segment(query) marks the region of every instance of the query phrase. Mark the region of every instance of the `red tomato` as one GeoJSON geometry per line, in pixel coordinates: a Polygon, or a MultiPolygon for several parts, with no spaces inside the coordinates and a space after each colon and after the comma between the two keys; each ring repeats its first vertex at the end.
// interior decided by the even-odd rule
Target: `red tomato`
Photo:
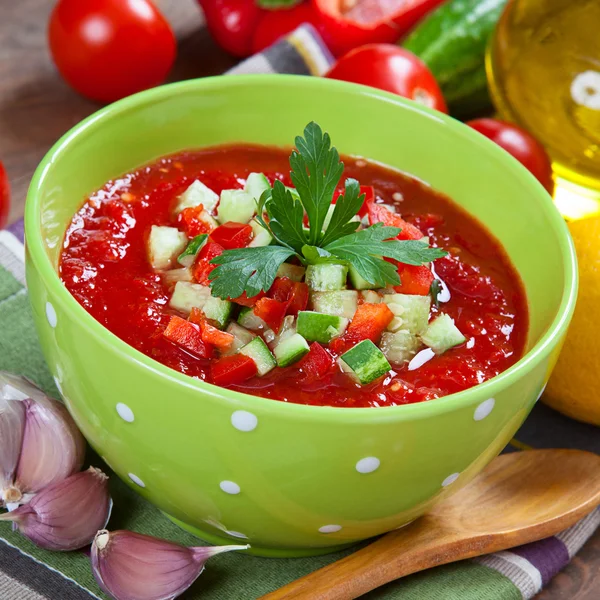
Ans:
{"type": "Polygon", "coordinates": [[[395,43],[419,20],[444,1],[442,0],[405,0],[401,1],[371,0],[361,0],[345,3],[338,0],[311,0],[318,18],[318,29],[327,45],[335,56],[340,56],[357,47],[374,43],[395,43]]]}
{"type": "Polygon", "coordinates": [[[250,357],[240,354],[223,357],[211,363],[210,368],[213,383],[220,386],[238,384],[256,375],[257,371],[256,363],[250,357]]]}
{"type": "Polygon", "coordinates": [[[434,277],[430,269],[424,265],[419,266],[403,264],[399,264],[398,270],[401,281],[401,285],[394,286],[394,290],[399,293],[413,295],[421,295],[425,296],[429,294],[434,277]]]}
{"type": "Polygon", "coordinates": [[[306,381],[315,381],[321,379],[327,375],[332,368],[333,364],[333,357],[317,342],[313,342],[310,346],[309,352],[301,360],[298,364],[306,376],[306,381]]]}
{"type": "Polygon", "coordinates": [[[499,120],[488,118],[482,118],[466,122],[469,126],[493,141],[522,163],[540,182],[551,195],[553,193],[554,185],[552,174],[551,161],[543,146],[532,136],[527,132],[514,125],[499,120]]]}
{"type": "Polygon", "coordinates": [[[306,1],[291,8],[265,11],[258,23],[253,38],[252,51],[256,53],[276,42],[281,37],[291,32],[304,23],[308,23],[315,24],[316,18],[312,5],[306,1]]]}
{"type": "Polygon", "coordinates": [[[264,297],[258,300],[253,310],[254,314],[260,318],[277,334],[281,327],[284,319],[286,315],[287,303],[283,302],[267,297],[264,297]]]}
{"type": "Polygon", "coordinates": [[[210,238],[226,249],[235,249],[244,247],[248,245],[252,238],[252,227],[246,224],[233,222],[229,221],[218,227],[211,232],[210,238]]]}
{"type": "Polygon", "coordinates": [[[433,75],[422,61],[409,51],[391,44],[369,44],[350,51],[336,62],[326,77],[370,86],[400,95],[447,114],[447,108],[441,91],[433,75]]]}
{"type": "Polygon", "coordinates": [[[2,229],[7,222],[10,204],[10,189],[8,177],[5,168],[0,160],[0,229],[2,229]]]}
{"type": "Polygon", "coordinates": [[[48,33],[51,55],[58,69],[66,81],[81,94],[99,102],[110,102],[162,83],[172,66],[176,55],[176,39],[170,26],[164,17],[149,0],[59,0],[51,14],[48,33]]]}

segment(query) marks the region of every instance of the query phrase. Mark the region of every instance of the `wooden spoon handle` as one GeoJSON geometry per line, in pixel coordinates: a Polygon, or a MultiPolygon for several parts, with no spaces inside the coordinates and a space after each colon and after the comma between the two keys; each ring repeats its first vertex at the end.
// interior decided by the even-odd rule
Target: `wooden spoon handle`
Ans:
{"type": "Polygon", "coordinates": [[[442,564],[449,563],[464,557],[480,555],[487,552],[489,538],[483,537],[479,539],[463,539],[451,532],[442,532],[426,517],[404,529],[387,534],[375,542],[352,554],[262,597],[265,600],[313,600],[317,597],[321,600],[352,600],[386,583],[413,573],[442,564]]]}

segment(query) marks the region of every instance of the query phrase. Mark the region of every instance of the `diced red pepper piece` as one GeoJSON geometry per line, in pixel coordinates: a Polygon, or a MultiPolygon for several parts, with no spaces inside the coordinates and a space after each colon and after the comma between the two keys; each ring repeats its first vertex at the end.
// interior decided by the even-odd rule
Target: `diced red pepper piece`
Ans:
{"type": "Polygon", "coordinates": [[[277,277],[268,293],[274,299],[287,304],[286,314],[296,316],[300,310],[305,310],[308,303],[309,295],[309,289],[307,284],[303,282],[295,282],[286,277],[277,277]]]}
{"type": "Polygon", "coordinates": [[[421,295],[425,296],[429,293],[434,276],[430,269],[425,266],[419,266],[399,264],[398,270],[401,281],[400,285],[394,287],[395,291],[404,294],[421,295]]]}
{"type": "Polygon", "coordinates": [[[201,330],[202,340],[206,343],[214,346],[221,351],[225,351],[229,349],[234,341],[234,337],[232,334],[222,331],[211,325],[206,320],[201,323],[201,330]]]}
{"type": "Polygon", "coordinates": [[[201,218],[202,213],[206,213],[202,204],[198,205],[199,206],[184,208],[179,214],[177,218],[178,225],[183,228],[185,232],[190,239],[201,234],[209,233],[213,230],[213,226],[204,219],[201,218]]]}
{"type": "Polygon", "coordinates": [[[256,295],[248,298],[245,291],[240,297],[234,298],[230,298],[230,301],[234,302],[240,305],[250,307],[255,306],[258,301],[265,296],[265,292],[261,291],[256,295]]]}
{"type": "Polygon", "coordinates": [[[361,207],[357,214],[362,218],[367,215],[369,206],[374,204],[375,198],[374,186],[366,186],[360,185],[360,194],[365,194],[365,198],[361,207]]]}
{"type": "Polygon", "coordinates": [[[210,274],[216,267],[216,265],[209,263],[213,258],[220,255],[225,249],[219,244],[209,239],[200,251],[193,268],[193,276],[196,282],[203,285],[208,285],[210,280],[209,278],[210,274]]]}
{"type": "Polygon", "coordinates": [[[424,237],[422,232],[415,226],[407,222],[398,215],[393,213],[384,206],[379,204],[370,203],[367,208],[370,224],[382,223],[386,226],[398,227],[402,230],[396,238],[400,240],[416,240],[424,237]]]}
{"type": "Polygon", "coordinates": [[[201,326],[204,321],[206,321],[206,317],[203,311],[197,308],[198,307],[193,307],[188,318],[188,321],[199,326],[201,326]]]}
{"type": "Polygon", "coordinates": [[[203,340],[199,326],[177,316],[172,316],[163,334],[165,338],[179,346],[195,356],[202,358],[210,358],[213,354],[213,350],[212,346],[206,344],[203,340]]]}
{"type": "Polygon", "coordinates": [[[215,385],[229,385],[238,384],[243,382],[257,374],[257,366],[253,359],[242,354],[234,354],[234,355],[223,357],[211,363],[211,368],[210,366],[212,381],[215,385]]]}
{"type": "Polygon", "coordinates": [[[362,303],[358,308],[344,336],[357,342],[362,340],[369,339],[375,343],[378,342],[383,332],[393,319],[394,315],[387,305],[383,303],[374,304],[370,303],[362,303]]]}
{"type": "Polygon", "coordinates": [[[314,381],[324,378],[329,372],[333,365],[333,359],[329,352],[317,342],[313,342],[310,346],[309,353],[302,359],[298,365],[309,380],[314,381]]]}
{"type": "Polygon", "coordinates": [[[252,229],[250,225],[246,224],[229,221],[213,230],[210,235],[211,239],[226,249],[233,249],[246,247],[252,238],[252,229]]]}
{"type": "Polygon", "coordinates": [[[253,312],[260,318],[276,333],[278,333],[286,315],[287,303],[270,298],[265,297],[258,300],[253,310],[253,312]]]}

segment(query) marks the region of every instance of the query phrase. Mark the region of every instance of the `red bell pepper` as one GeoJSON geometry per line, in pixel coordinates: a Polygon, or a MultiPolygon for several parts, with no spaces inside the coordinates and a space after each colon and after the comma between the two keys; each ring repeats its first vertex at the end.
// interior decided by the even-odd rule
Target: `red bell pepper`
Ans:
{"type": "Polygon", "coordinates": [[[183,209],[179,214],[177,218],[178,225],[183,228],[185,232],[190,239],[201,234],[210,233],[213,229],[212,225],[202,218],[202,213],[205,212],[203,205],[200,205],[183,209]]]}
{"type": "Polygon", "coordinates": [[[416,240],[424,237],[423,233],[415,226],[407,222],[398,215],[393,213],[384,206],[379,204],[371,203],[367,207],[367,211],[369,218],[369,223],[372,225],[376,223],[382,223],[386,226],[398,227],[402,230],[396,238],[400,240],[416,240]]]}
{"type": "Polygon", "coordinates": [[[333,357],[317,342],[313,342],[310,346],[309,352],[298,364],[309,381],[316,381],[324,378],[330,371],[333,365],[333,357]]]}
{"type": "Polygon", "coordinates": [[[264,9],[260,5],[260,0],[198,0],[203,10],[207,26],[212,36],[219,45],[229,53],[239,57],[246,57],[267,47],[305,22],[316,24],[317,19],[312,5],[309,1],[302,2],[296,6],[264,9]]]}
{"type": "Polygon", "coordinates": [[[212,382],[216,385],[229,385],[238,384],[243,382],[257,374],[257,366],[253,359],[242,354],[234,354],[234,355],[223,357],[211,363],[211,372],[212,382]]]}
{"type": "Polygon", "coordinates": [[[233,249],[246,247],[252,238],[252,227],[246,224],[233,222],[229,221],[213,230],[210,235],[211,240],[219,244],[225,249],[233,249]]]}
{"type": "Polygon", "coordinates": [[[240,296],[236,298],[230,298],[231,301],[238,304],[242,306],[250,307],[255,306],[258,301],[265,296],[265,292],[261,291],[256,295],[248,298],[246,292],[245,292],[240,296]]]}
{"type": "Polygon", "coordinates": [[[387,304],[381,303],[374,304],[370,303],[363,303],[358,307],[356,312],[344,336],[347,338],[357,342],[368,339],[377,344],[383,332],[393,319],[394,315],[387,304]]]}
{"type": "Polygon", "coordinates": [[[394,290],[400,293],[404,294],[421,295],[425,296],[429,293],[434,276],[430,269],[425,266],[417,266],[402,264],[398,264],[398,270],[401,281],[401,285],[394,286],[394,290]]]}
{"type": "Polygon", "coordinates": [[[209,263],[213,258],[220,255],[225,249],[219,244],[209,239],[200,251],[193,268],[193,276],[196,282],[203,285],[209,285],[209,275],[216,266],[216,265],[209,263]]]}
{"type": "Polygon", "coordinates": [[[268,293],[274,299],[287,304],[286,314],[296,316],[298,312],[306,309],[309,297],[309,289],[307,284],[303,282],[295,282],[286,277],[277,277],[268,293]]]}
{"type": "Polygon", "coordinates": [[[372,43],[395,43],[428,13],[441,4],[444,0],[405,0],[401,2],[386,2],[382,0],[360,0],[354,3],[348,3],[349,7],[344,9],[346,3],[336,0],[311,0],[318,19],[318,29],[328,47],[337,58],[354,48],[372,43]]]}
{"type": "Polygon", "coordinates": [[[267,324],[275,333],[279,333],[281,326],[286,315],[287,303],[270,298],[265,297],[258,300],[253,310],[253,312],[267,324]]]}
{"type": "Polygon", "coordinates": [[[200,358],[212,358],[214,349],[203,341],[201,332],[199,326],[177,316],[172,316],[163,334],[165,338],[184,349],[190,353],[200,358]]]}
{"type": "Polygon", "coordinates": [[[205,320],[201,325],[201,330],[202,340],[207,344],[213,345],[215,347],[220,351],[225,351],[229,349],[233,343],[234,337],[232,334],[222,331],[211,325],[205,320]]]}

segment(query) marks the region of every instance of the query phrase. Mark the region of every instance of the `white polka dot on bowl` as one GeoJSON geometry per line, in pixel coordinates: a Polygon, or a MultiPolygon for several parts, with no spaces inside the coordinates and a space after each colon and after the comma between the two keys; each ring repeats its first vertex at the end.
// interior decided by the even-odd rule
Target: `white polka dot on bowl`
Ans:
{"type": "Polygon", "coordinates": [[[46,311],[46,315],[48,322],[52,328],[56,328],[57,324],[57,315],[55,310],[53,306],[50,302],[47,302],[46,305],[45,309],[46,311]]]}
{"type": "Polygon", "coordinates": [[[355,468],[360,473],[365,474],[373,472],[379,468],[380,464],[380,460],[376,457],[365,457],[357,462],[355,468]]]}
{"type": "Polygon", "coordinates": [[[117,403],[116,410],[120,417],[125,421],[130,423],[134,421],[135,417],[133,412],[130,407],[123,403],[117,403]]]}
{"type": "Polygon", "coordinates": [[[128,473],[128,476],[131,481],[137,485],[142,488],[146,488],[146,485],[141,478],[140,478],[136,475],[132,473],[128,473]]]}
{"type": "Polygon", "coordinates": [[[475,421],[480,421],[486,418],[492,411],[495,405],[495,398],[489,398],[477,406],[474,413],[474,417],[473,417],[475,421]]]}
{"type": "Polygon", "coordinates": [[[239,494],[241,490],[239,485],[232,481],[224,480],[226,481],[221,481],[219,485],[222,491],[229,494],[234,495],[239,494]]]}
{"type": "Polygon", "coordinates": [[[248,432],[253,431],[257,427],[258,421],[257,417],[253,413],[246,411],[242,410],[238,410],[233,413],[231,417],[231,422],[233,427],[243,432],[248,432]]]}
{"type": "Polygon", "coordinates": [[[334,533],[340,531],[342,528],[342,526],[335,524],[332,524],[328,525],[324,525],[317,530],[321,533],[334,533]]]}
{"type": "Polygon", "coordinates": [[[458,473],[453,473],[444,479],[442,483],[442,487],[446,487],[450,485],[455,482],[458,478],[460,474],[458,473]]]}

